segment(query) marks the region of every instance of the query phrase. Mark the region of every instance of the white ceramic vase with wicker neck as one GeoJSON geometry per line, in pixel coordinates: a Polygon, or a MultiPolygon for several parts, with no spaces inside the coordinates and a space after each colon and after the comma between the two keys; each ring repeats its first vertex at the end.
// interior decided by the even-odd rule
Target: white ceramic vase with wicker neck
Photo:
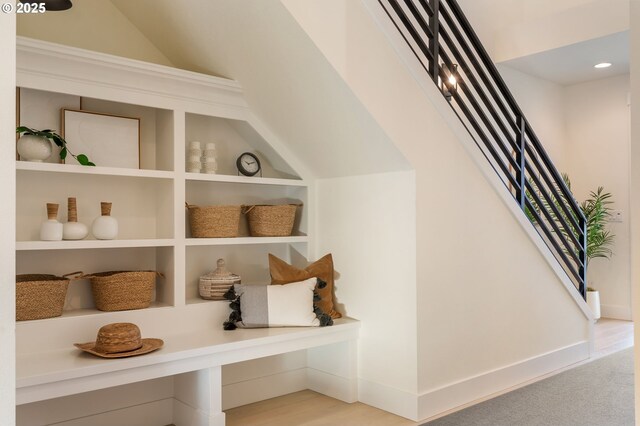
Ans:
{"type": "Polygon", "coordinates": [[[85,238],[88,234],[88,228],[85,224],[78,222],[77,211],[77,207],[76,198],[72,197],[68,197],[68,222],[63,225],[63,240],[80,240],[85,238]]]}
{"type": "Polygon", "coordinates": [[[40,239],[44,241],[58,241],[62,240],[63,234],[63,224],[58,221],[57,217],[59,205],[54,203],[46,203],[48,220],[42,223],[40,230],[40,239]]]}
{"type": "Polygon", "coordinates": [[[92,233],[96,239],[103,240],[111,240],[116,238],[118,234],[118,223],[116,219],[110,215],[111,211],[112,203],[108,202],[101,202],[101,213],[103,214],[95,219],[92,225],[92,233]]]}

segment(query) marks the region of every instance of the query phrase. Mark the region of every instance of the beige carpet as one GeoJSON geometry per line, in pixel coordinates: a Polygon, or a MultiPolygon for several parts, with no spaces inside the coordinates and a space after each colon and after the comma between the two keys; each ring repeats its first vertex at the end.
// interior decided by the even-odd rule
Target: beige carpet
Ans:
{"type": "Polygon", "coordinates": [[[634,426],[634,393],[633,348],[629,348],[551,377],[428,423],[423,426],[568,426],[634,426]]]}

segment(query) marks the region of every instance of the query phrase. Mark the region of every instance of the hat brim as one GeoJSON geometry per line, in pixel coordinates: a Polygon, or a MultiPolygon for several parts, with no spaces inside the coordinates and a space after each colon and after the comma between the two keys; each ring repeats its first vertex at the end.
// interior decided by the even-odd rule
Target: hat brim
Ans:
{"type": "Polygon", "coordinates": [[[142,338],[142,347],[132,351],[113,353],[108,353],[100,352],[95,350],[96,342],[90,342],[81,344],[75,342],[74,346],[85,352],[104,358],[119,358],[128,357],[146,354],[156,350],[162,347],[164,343],[162,339],[150,338],[142,338]]]}

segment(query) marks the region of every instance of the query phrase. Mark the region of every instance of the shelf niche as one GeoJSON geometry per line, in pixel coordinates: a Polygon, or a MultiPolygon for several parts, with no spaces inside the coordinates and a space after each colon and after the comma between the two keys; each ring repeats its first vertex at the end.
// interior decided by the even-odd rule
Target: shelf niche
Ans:
{"type": "MultiPolygon", "coordinates": [[[[164,278],[157,278],[152,306],[174,306],[174,247],[148,247],[146,248],[88,249],[70,250],[64,252],[65,261],[61,261],[59,257],[51,255],[49,251],[26,251],[18,252],[16,258],[16,268],[17,274],[33,274],[42,273],[60,276],[76,271],[81,271],[86,274],[99,272],[114,271],[154,270],[163,274],[164,278]]],[[[71,280],[69,285],[62,317],[96,314],[100,315],[101,311],[96,310],[91,291],[90,281],[87,279],[71,280]]]]}
{"type": "MultiPolygon", "coordinates": [[[[306,266],[306,260],[303,253],[306,253],[306,247],[297,245],[279,244],[267,244],[263,245],[223,246],[190,246],[186,248],[186,259],[185,296],[187,304],[207,302],[200,298],[198,289],[199,277],[216,269],[216,259],[224,258],[228,271],[241,276],[242,284],[267,284],[271,283],[270,276],[268,254],[273,254],[284,260],[301,267],[306,266]]],[[[228,302],[220,302],[228,316],[227,306],[228,302]]]]}
{"type": "MultiPolygon", "coordinates": [[[[140,119],[139,148],[140,170],[174,171],[174,120],[173,111],[124,103],[101,100],[67,94],[58,93],[26,88],[18,88],[18,124],[40,130],[45,129],[52,129],[61,134],[62,122],[61,109],[70,109],[87,111],[110,115],[136,118],[140,119]]],[[[59,148],[55,147],[53,153],[45,162],[49,163],[60,163],[59,154],[59,148]]],[[[67,157],[67,163],[71,165],[77,164],[73,157],[67,157]]],[[[76,154],[80,153],[70,143],[69,148],[76,154]]],[[[87,154],[91,160],[91,152],[81,152],[87,154]]],[[[97,163],[98,167],[105,166],[97,163]]]]}
{"type": "MultiPolygon", "coordinates": [[[[58,221],[63,222],[67,221],[67,197],[76,197],[78,205],[78,221],[87,225],[90,229],[93,220],[101,214],[100,205],[101,201],[112,202],[112,214],[118,221],[119,228],[118,239],[154,239],[161,238],[174,239],[173,218],[174,207],[173,181],[168,179],[149,179],[123,176],[83,175],[60,173],[52,173],[45,176],[41,173],[19,170],[17,184],[17,241],[38,241],[41,223],[47,219],[45,203],[59,203],[58,221]]],[[[90,232],[88,239],[93,239],[90,232]]]]}
{"type": "MultiPolygon", "coordinates": [[[[293,236],[302,236],[307,235],[307,223],[308,219],[305,205],[309,191],[306,187],[294,186],[248,185],[223,182],[186,181],[186,200],[191,205],[203,206],[222,205],[292,204],[303,204],[297,208],[293,229],[293,236]]],[[[240,222],[239,237],[250,237],[246,216],[241,213],[240,222]]],[[[191,233],[187,213],[185,235],[191,239],[191,233]]]]}
{"type": "Polygon", "coordinates": [[[207,143],[212,142],[216,143],[218,169],[216,174],[237,176],[236,159],[244,152],[251,152],[257,155],[260,161],[262,169],[262,177],[297,180],[301,179],[295,172],[264,138],[246,121],[207,116],[196,114],[186,113],[186,123],[185,164],[188,157],[189,143],[193,141],[200,141],[203,151],[207,143]]]}

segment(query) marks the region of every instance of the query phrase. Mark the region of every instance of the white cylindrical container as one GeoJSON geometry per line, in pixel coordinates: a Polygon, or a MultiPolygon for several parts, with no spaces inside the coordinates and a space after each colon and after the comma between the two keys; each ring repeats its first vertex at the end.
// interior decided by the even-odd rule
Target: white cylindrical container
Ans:
{"type": "Polygon", "coordinates": [[[48,220],[42,223],[40,230],[40,239],[44,241],[58,241],[62,240],[63,234],[63,224],[57,221],[57,217],[59,205],[52,203],[47,203],[47,212],[48,220]]]}
{"type": "Polygon", "coordinates": [[[214,142],[210,142],[206,144],[206,148],[203,155],[202,160],[202,172],[210,174],[215,174],[218,168],[217,163],[217,155],[216,146],[214,142]]]}
{"type": "Polygon", "coordinates": [[[17,143],[17,150],[21,160],[25,161],[42,162],[50,157],[52,153],[52,145],[50,140],[44,137],[26,134],[24,134],[19,139],[17,143]]]}
{"type": "Polygon", "coordinates": [[[77,205],[75,197],[68,197],[68,222],[63,225],[63,240],[80,240],[85,238],[88,234],[88,228],[85,224],[77,222],[77,205]]]}
{"type": "Polygon", "coordinates": [[[599,291],[587,291],[587,298],[586,300],[588,305],[591,309],[595,320],[597,320],[601,317],[600,298],[599,291]]]}
{"type": "Polygon", "coordinates": [[[191,141],[189,144],[188,154],[187,158],[186,171],[192,173],[201,173],[201,160],[202,154],[201,143],[198,141],[191,141]]]}
{"type": "Polygon", "coordinates": [[[108,202],[101,202],[101,211],[102,215],[96,218],[93,222],[91,230],[96,239],[105,240],[111,240],[116,238],[118,234],[118,223],[116,219],[110,216],[112,203],[108,202]]]}

